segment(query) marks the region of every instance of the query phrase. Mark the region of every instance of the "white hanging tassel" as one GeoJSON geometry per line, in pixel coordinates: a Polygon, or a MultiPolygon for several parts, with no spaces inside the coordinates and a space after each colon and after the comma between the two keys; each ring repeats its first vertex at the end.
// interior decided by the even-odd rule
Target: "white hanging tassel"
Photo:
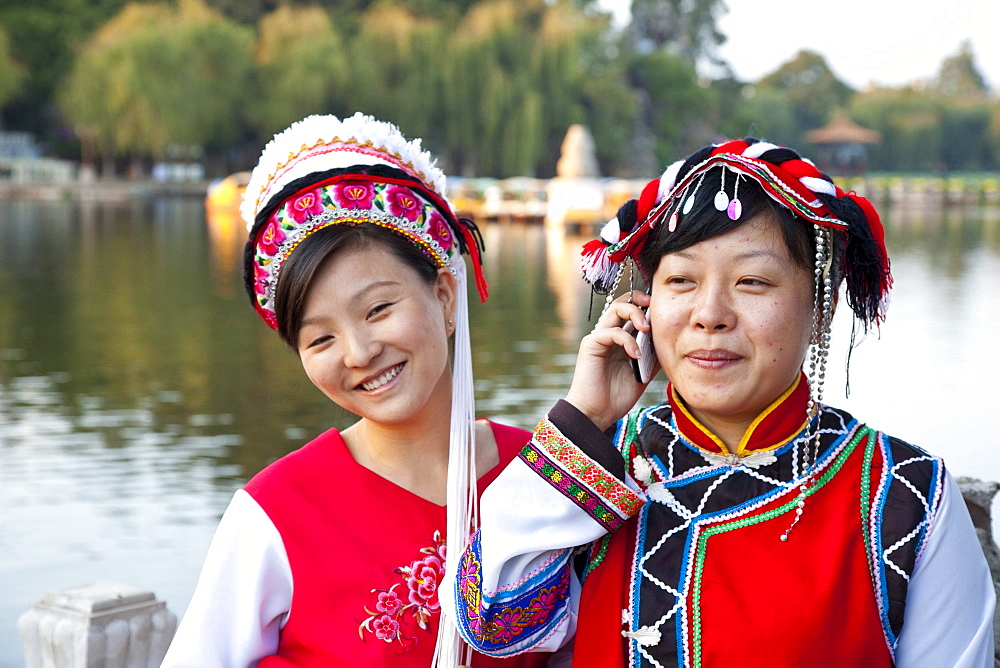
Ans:
{"type": "MultiPolygon", "coordinates": [[[[466,277],[463,264],[456,273],[457,285],[456,324],[454,346],[453,380],[447,494],[447,522],[446,567],[453,575],[470,536],[470,530],[478,526],[478,503],[475,446],[475,415],[471,349],[468,316],[466,277]]],[[[437,642],[431,668],[450,668],[471,663],[471,649],[464,645],[454,620],[441,612],[437,642]]],[[[456,262],[463,262],[459,255],[456,262]]],[[[451,594],[439,592],[439,596],[451,594]]]]}

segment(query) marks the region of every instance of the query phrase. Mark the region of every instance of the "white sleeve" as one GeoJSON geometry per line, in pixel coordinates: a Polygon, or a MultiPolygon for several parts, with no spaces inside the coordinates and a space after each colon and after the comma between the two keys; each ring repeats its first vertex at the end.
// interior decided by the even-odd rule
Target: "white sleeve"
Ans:
{"type": "Polygon", "coordinates": [[[911,668],[933,666],[961,668],[992,668],[994,664],[993,618],[995,603],[995,590],[986,560],[961,493],[952,477],[946,472],[942,500],[923,551],[919,556],[908,586],[903,625],[897,644],[895,658],[897,668],[911,668]]]}
{"type": "Polygon", "coordinates": [[[280,629],[288,619],[292,595],[292,574],[280,534],[264,511],[246,491],[238,490],[220,522],[211,544],[194,594],[161,666],[165,668],[216,667],[232,668],[254,666],[264,657],[273,654],[277,649],[280,629]]]}
{"type": "Polygon", "coordinates": [[[554,423],[543,419],[521,457],[514,459],[483,494],[480,507],[481,528],[458,560],[449,560],[440,590],[442,610],[455,621],[464,638],[479,652],[500,657],[531,651],[554,651],[567,644],[576,631],[581,585],[572,564],[577,549],[601,538],[637,512],[644,500],[632,481],[619,480],[561,433],[554,423]]]}

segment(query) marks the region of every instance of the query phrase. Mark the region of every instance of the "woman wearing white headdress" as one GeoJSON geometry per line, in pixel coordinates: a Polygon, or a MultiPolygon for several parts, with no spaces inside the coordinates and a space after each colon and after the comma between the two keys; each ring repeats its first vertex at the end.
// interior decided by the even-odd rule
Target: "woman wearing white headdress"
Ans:
{"type": "MultiPolygon", "coordinates": [[[[309,380],[333,401],[361,418],[342,432],[332,429],[265,468],[236,493],[216,532],[194,595],[163,666],[425,666],[487,665],[497,659],[471,655],[448,619],[442,620],[437,592],[448,554],[459,554],[476,523],[477,489],[485,487],[528,440],[528,432],[475,418],[463,252],[470,255],[480,296],[487,297],[479,260],[480,240],[472,222],[458,219],[445,198],[445,177],[418,141],[407,141],[394,126],[360,114],[344,120],[331,116],[313,116],[291,126],[267,145],[250,181],[242,211],[250,233],[244,260],[246,286],[256,311],[298,355],[309,380]]],[[[503,662],[512,666],[544,666],[547,657],[537,654],[503,662]]]]}

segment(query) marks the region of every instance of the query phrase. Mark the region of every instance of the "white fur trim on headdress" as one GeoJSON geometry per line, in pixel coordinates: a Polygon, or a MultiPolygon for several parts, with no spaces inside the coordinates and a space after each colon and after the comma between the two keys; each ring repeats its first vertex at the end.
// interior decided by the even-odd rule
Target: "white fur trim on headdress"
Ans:
{"type": "Polygon", "coordinates": [[[820,178],[807,176],[799,178],[799,181],[807,188],[813,192],[821,193],[833,196],[836,196],[836,189],[833,183],[820,178]]]}
{"type": "Polygon", "coordinates": [[[760,157],[764,153],[770,150],[780,148],[776,145],[771,143],[761,141],[763,142],[758,142],[750,146],[744,150],[742,155],[745,157],[756,159],[760,157]]]}
{"type": "Polygon", "coordinates": [[[599,235],[601,239],[609,245],[617,244],[621,238],[621,231],[618,219],[617,218],[612,218],[603,226],[599,235]]]}
{"type": "Polygon", "coordinates": [[[675,162],[668,166],[660,178],[656,201],[654,205],[658,205],[664,201],[669,196],[675,185],[677,176],[685,161],[681,160],[675,162]]]}
{"type": "Polygon", "coordinates": [[[401,169],[417,178],[443,199],[446,193],[446,178],[431,154],[423,150],[419,139],[407,140],[395,125],[358,113],[344,120],[332,115],[313,115],[295,123],[274,137],[265,148],[250,178],[240,212],[249,231],[257,214],[267,203],[271,196],[296,179],[318,172],[355,165],[383,164],[401,169]]]}

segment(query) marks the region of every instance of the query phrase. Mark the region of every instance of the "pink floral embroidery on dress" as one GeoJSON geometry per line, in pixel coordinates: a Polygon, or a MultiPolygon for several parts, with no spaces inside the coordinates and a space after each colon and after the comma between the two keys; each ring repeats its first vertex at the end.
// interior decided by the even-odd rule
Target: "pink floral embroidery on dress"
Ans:
{"type": "Polygon", "coordinates": [[[375,594],[373,609],[366,605],[364,609],[368,616],[359,626],[359,636],[365,641],[365,631],[386,643],[399,642],[401,653],[405,652],[420,639],[416,635],[408,636],[403,632],[414,626],[427,633],[431,632],[430,624],[432,617],[440,614],[440,605],[436,589],[444,573],[446,547],[439,531],[433,534],[432,546],[420,549],[421,557],[404,566],[394,569],[394,573],[400,575],[403,579],[387,589],[373,588],[370,593],[375,594]]]}

